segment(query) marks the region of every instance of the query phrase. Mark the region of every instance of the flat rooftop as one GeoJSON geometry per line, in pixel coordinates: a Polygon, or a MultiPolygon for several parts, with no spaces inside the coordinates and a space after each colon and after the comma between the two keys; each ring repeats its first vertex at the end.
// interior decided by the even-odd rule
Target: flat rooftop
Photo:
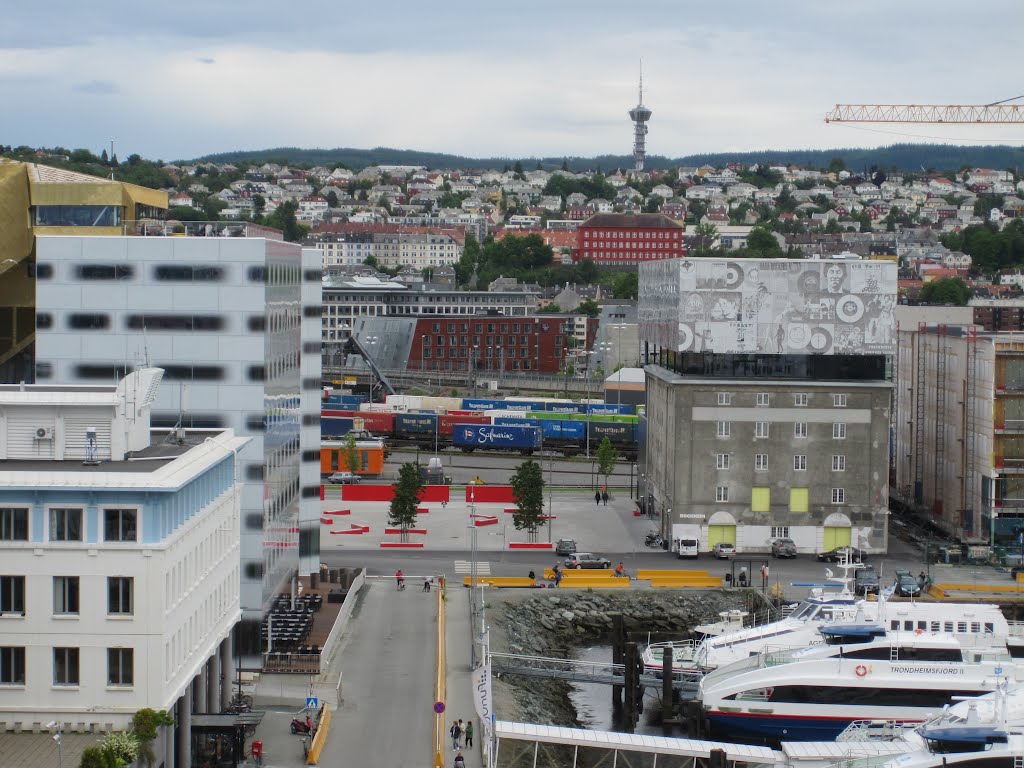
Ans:
{"type": "Polygon", "coordinates": [[[172,431],[167,429],[151,430],[149,445],[144,449],[131,453],[122,461],[105,460],[97,464],[86,464],[80,459],[57,460],[37,459],[26,460],[12,459],[0,461],[0,472],[69,472],[91,474],[119,472],[124,473],[150,473],[168,464],[213,435],[220,434],[224,430],[181,430],[180,438],[172,437],[172,431]]]}

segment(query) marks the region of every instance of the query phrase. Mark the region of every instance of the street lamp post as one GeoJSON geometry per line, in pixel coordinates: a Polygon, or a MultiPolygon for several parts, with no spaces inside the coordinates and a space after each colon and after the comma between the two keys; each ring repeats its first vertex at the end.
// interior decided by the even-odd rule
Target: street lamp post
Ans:
{"type": "Polygon", "coordinates": [[[478,345],[474,345],[471,350],[470,365],[471,389],[471,396],[475,398],[476,392],[476,361],[478,358],[480,346],[478,345]]]}
{"type": "Polygon", "coordinates": [[[47,728],[55,728],[56,732],[52,737],[55,742],[56,742],[58,751],[58,768],[62,768],[62,739],[63,737],[61,725],[56,721],[51,721],[47,724],[47,728]]]}

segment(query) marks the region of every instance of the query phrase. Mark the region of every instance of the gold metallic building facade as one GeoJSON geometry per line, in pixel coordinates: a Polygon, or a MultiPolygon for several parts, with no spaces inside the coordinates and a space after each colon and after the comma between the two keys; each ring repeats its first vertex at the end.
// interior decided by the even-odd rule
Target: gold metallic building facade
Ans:
{"type": "Polygon", "coordinates": [[[35,236],[39,234],[64,235],[132,235],[137,221],[158,216],[168,208],[168,193],[43,165],[0,159],[0,382],[32,380],[32,348],[35,336],[35,236]]]}

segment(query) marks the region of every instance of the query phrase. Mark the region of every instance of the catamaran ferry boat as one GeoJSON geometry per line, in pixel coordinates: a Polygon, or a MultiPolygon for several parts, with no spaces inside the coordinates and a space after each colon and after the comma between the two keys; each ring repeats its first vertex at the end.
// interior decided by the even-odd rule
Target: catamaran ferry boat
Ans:
{"type": "MultiPolygon", "coordinates": [[[[873,622],[893,630],[944,632],[956,635],[988,634],[1007,643],[1012,656],[1024,658],[1024,621],[1010,624],[997,606],[981,604],[963,604],[933,601],[901,602],[888,601],[883,593],[876,602],[860,599],[849,591],[850,580],[847,576],[832,577],[830,572],[829,579],[842,588],[829,592],[818,586],[783,619],[765,624],[709,633],[698,633],[696,639],[649,644],[641,654],[646,673],[660,676],[663,670],[665,649],[671,646],[673,653],[673,676],[682,679],[695,679],[712,670],[768,651],[794,649],[817,645],[823,642],[818,630],[829,625],[856,622],[873,622]]],[[[841,564],[842,569],[854,567],[841,564]]]]}
{"type": "Polygon", "coordinates": [[[854,721],[874,719],[922,723],[963,697],[982,696],[1003,686],[1024,684],[1024,660],[1011,657],[1005,643],[990,634],[955,634],[924,629],[894,630],[862,623],[821,628],[822,646],[763,654],[711,671],[699,683],[699,699],[712,733],[727,734],[730,739],[745,737],[793,741],[833,739],[854,721]]]}

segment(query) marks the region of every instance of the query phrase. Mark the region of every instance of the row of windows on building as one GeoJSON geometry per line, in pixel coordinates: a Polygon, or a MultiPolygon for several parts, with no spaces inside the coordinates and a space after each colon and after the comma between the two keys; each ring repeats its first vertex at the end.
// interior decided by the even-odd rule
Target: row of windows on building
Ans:
{"type": "MultiPolygon", "coordinates": [[[[810,504],[809,489],[795,487],[789,489],[789,512],[794,513],[808,513],[810,504]]],[[[771,489],[767,487],[755,487],[750,489],[751,494],[750,503],[752,512],[771,512],[771,489]]],[[[715,487],[715,503],[728,503],[740,500],[730,497],[730,486],[720,485],[715,487]]],[[[842,505],[846,503],[845,489],[841,487],[832,487],[830,504],[837,505],[842,505]]]]}
{"type": "MultiPolygon", "coordinates": [[[[83,542],[83,510],[79,508],[49,508],[48,513],[48,540],[52,542],[83,542]]],[[[135,542],[138,538],[138,509],[107,508],[102,510],[103,540],[107,542],[135,542]]],[[[29,541],[30,509],[21,507],[0,507],[0,541],[29,541]]]]}
{"type": "MultiPolygon", "coordinates": [[[[793,405],[797,407],[807,407],[809,403],[809,393],[792,393],[793,405]]],[[[844,393],[835,393],[831,394],[833,407],[847,407],[848,401],[848,395],[844,393]]],[[[720,406],[727,406],[732,405],[733,393],[727,392],[717,392],[717,404],[720,406]]],[[[759,407],[769,407],[771,404],[771,393],[756,393],[756,405],[759,407]]]]}
{"type": "MultiPolygon", "coordinates": [[[[488,346],[495,345],[502,346],[503,338],[499,335],[488,335],[484,336],[474,335],[470,343],[470,337],[464,335],[447,337],[447,345],[455,346],[479,345],[483,343],[488,346]]],[[[428,352],[431,346],[444,347],[446,343],[446,336],[431,337],[423,335],[421,344],[428,352]]],[[[539,345],[539,337],[533,336],[521,335],[518,340],[518,344],[526,347],[539,345]]],[[[517,345],[517,338],[509,334],[504,340],[507,346],[513,347],[517,345]]],[[[564,340],[562,334],[554,335],[554,346],[561,346],[564,340]]]]}
{"type": "Polygon", "coordinates": [[[669,240],[678,241],[680,238],[680,230],[658,231],[635,231],[613,230],[597,230],[583,229],[584,239],[597,238],[605,238],[619,240],[669,240]]]}
{"type": "MultiPolygon", "coordinates": [[[[180,365],[166,364],[158,361],[154,365],[164,370],[163,380],[168,381],[225,381],[229,379],[229,369],[219,365],[180,365]]],[[[135,369],[131,366],[115,363],[104,364],[100,363],[79,364],[73,367],[75,379],[117,381],[135,369]]],[[[267,380],[267,368],[262,365],[246,366],[245,373],[248,382],[263,382],[267,380]]],[[[53,378],[53,363],[45,360],[36,360],[36,378],[42,380],[53,378]]],[[[161,426],[153,422],[154,427],[161,426]]],[[[296,370],[292,367],[289,372],[296,370]]]]}
{"type": "MultiPolygon", "coordinates": [[[[79,576],[52,576],[52,612],[53,616],[71,617],[80,615],[81,595],[79,576]]],[[[130,616],[134,614],[134,577],[116,576],[106,577],[107,591],[107,616],[130,616]]],[[[24,617],[26,613],[25,592],[25,575],[0,575],[0,614],[7,616],[15,615],[24,617]]]]}
{"type": "MultiPolygon", "coordinates": [[[[52,652],[52,685],[78,687],[80,679],[80,649],[76,647],[53,647],[52,652]]],[[[130,648],[107,648],[107,686],[128,688],[134,686],[134,650],[130,648]]],[[[19,686],[26,686],[26,648],[22,646],[0,646],[0,685],[19,686]]]]}
{"type": "MultiPolygon", "coordinates": [[[[732,455],[728,453],[718,453],[716,457],[716,469],[723,471],[732,469],[732,455]]],[[[754,455],[754,470],[759,471],[768,471],[769,467],[768,453],[754,455]]],[[[844,472],[846,468],[846,455],[832,455],[831,470],[837,472],[844,472]]],[[[806,471],[808,464],[806,454],[793,455],[793,471],[806,471]]]]}
{"type": "MultiPolygon", "coordinates": [[[[124,330],[137,331],[212,332],[222,332],[226,330],[227,317],[223,315],[155,314],[129,314],[124,317],[124,330]]],[[[101,331],[110,330],[113,318],[107,313],[72,312],[64,316],[66,329],[78,331],[101,331]]],[[[252,315],[246,321],[248,331],[254,333],[264,333],[267,327],[267,318],[263,315],[252,315]]],[[[54,317],[51,313],[41,312],[36,315],[36,327],[40,330],[51,330],[54,325],[54,317]]],[[[271,333],[293,329],[285,325],[280,325],[271,322],[271,333]]]]}
{"type": "MultiPolygon", "coordinates": [[[[770,437],[770,431],[771,423],[759,421],[755,423],[754,439],[766,439],[770,437]]],[[[718,438],[730,438],[732,430],[732,422],[726,421],[717,421],[716,434],[718,438]]],[[[847,439],[847,424],[842,422],[833,422],[832,427],[832,439],[847,439]]],[[[797,422],[793,424],[794,429],[793,438],[804,439],[808,437],[808,424],[804,422],[797,422]]]]}
{"type": "Polygon", "coordinates": [[[655,251],[670,250],[668,249],[676,250],[676,244],[665,242],[622,242],[620,243],[601,240],[584,243],[584,248],[589,251],[596,248],[611,248],[617,253],[623,250],[631,250],[644,251],[651,250],[655,251]]]}
{"type": "MultiPolygon", "coordinates": [[[[216,265],[153,265],[151,277],[156,282],[225,282],[228,278],[228,272],[224,267],[216,265]]],[[[134,280],[140,273],[135,264],[86,264],[72,265],[74,279],[84,281],[109,281],[134,280]]],[[[271,274],[275,284],[283,282],[297,282],[299,274],[297,268],[284,265],[279,269],[272,269],[271,274]]],[[[268,276],[268,269],[264,266],[251,266],[246,269],[247,281],[255,283],[266,283],[268,276]]],[[[52,279],[54,274],[53,264],[43,263],[36,263],[34,270],[35,277],[40,280],[52,279]]]]}

